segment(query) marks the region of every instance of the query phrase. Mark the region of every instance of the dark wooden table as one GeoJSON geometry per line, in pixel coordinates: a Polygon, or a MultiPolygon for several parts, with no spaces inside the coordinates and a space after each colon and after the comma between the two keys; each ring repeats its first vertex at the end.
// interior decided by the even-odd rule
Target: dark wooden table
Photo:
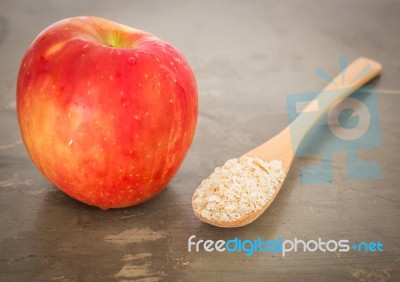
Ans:
{"type": "MultiPolygon", "coordinates": [[[[400,186],[400,124],[399,120],[400,94],[400,1],[394,1],[152,1],[31,1],[1,0],[0,8],[0,281],[156,281],[160,280],[177,281],[292,281],[376,281],[400,281],[400,186]],[[28,45],[43,28],[60,19],[78,15],[96,15],[152,32],[171,42],[183,52],[193,67],[199,85],[200,113],[195,140],[179,172],[165,191],[151,201],[131,208],[103,211],[72,200],[47,181],[32,164],[21,141],[16,118],[15,85],[20,61],[28,45]],[[334,76],[339,70],[337,58],[342,53],[353,59],[361,55],[379,60],[385,66],[382,76],[375,81],[382,145],[357,150],[357,158],[375,162],[381,169],[380,179],[350,180],[346,172],[348,152],[338,151],[322,161],[331,163],[333,179],[329,184],[301,184],[299,175],[304,166],[320,163],[320,155],[297,158],[279,195],[265,214],[251,225],[237,229],[221,229],[201,223],[194,215],[191,208],[191,196],[197,185],[212,172],[213,168],[231,157],[238,156],[274,135],[288,123],[286,99],[289,95],[320,90],[326,82],[314,73],[318,66],[334,76]],[[188,237],[196,234],[196,239],[227,240],[237,237],[242,240],[292,238],[333,240],[348,239],[351,243],[377,241],[384,244],[384,252],[293,252],[284,257],[279,253],[258,252],[249,257],[243,252],[188,252],[188,237]]],[[[320,145],[321,152],[333,145],[328,142],[320,145]]]]}

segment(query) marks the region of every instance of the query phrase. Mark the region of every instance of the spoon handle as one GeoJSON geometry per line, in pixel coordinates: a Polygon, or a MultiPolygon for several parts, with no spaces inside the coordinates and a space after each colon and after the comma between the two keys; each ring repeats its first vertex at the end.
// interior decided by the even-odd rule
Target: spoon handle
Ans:
{"type": "Polygon", "coordinates": [[[382,70],[381,64],[371,59],[363,57],[359,57],[351,63],[328,84],[302,111],[293,122],[289,125],[292,137],[292,152],[295,153],[301,142],[307,134],[324,114],[329,110],[331,106],[341,101],[366,83],[379,75],[382,70]],[[308,114],[311,112],[315,112],[315,114],[308,114]]]}

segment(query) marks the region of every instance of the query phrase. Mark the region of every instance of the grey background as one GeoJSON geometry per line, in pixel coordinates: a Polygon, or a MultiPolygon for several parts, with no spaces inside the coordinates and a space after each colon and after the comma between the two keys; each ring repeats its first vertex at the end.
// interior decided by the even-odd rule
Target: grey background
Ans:
{"type": "Polygon", "coordinates": [[[144,281],[179,281],[198,280],[217,281],[269,280],[290,281],[296,280],[375,281],[400,280],[399,205],[400,135],[398,113],[400,102],[400,16],[400,1],[172,1],[31,1],[1,0],[0,5],[0,281],[129,281],[137,279],[144,281]],[[199,90],[200,112],[195,140],[179,172],[163,193],[147,203],[130,208],[105,212],[70,199],[44,179],[32,164],[21,142],[15,111],[15,84],[20,61],[27,47],[39,32],[50,24],[64,18],[79,15],[91,15],[103,17],[137,28],[149,31],[174,44],[187,58],[196,74],[199,90]],[[326,83],[313,72],[319,66],[334,76],[339,70],[337,56],[344,53],[351,59],[364,55],[380,61],[384,67],[383,75],[376,81],[383,146],[359,152],[359,157],[379,163],[383,177],[379,180],[347,180],[345,169],[346,153],[338,153],[333,156],[333,183],[328,185],[306,185],[298,183],[298,173],[303,166],[318,163],[318,157],[297,158],[279,195],[265,214],[251,225],[238,229],[219,229],[200,222],[191,211],[191,196],[197,185],[225,160],[242,154],[274,135],[287,124],[286,95],[320,90],[326,83]],[[255,239],[260,236],[264,238],[347,239],[352,242],[380,240],[384,245],[384,253],[292,253],[283,259],[279,254],[257,253],[249,258],[242,253],[187,253],[187,239],[194,234],[199,239],[255,239]]]}

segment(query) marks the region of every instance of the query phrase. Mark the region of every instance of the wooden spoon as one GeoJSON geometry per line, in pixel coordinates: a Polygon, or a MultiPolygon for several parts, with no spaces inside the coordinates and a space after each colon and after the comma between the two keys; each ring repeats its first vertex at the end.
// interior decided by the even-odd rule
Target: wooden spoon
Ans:
{"type": "MultiPolygon", "coordinates": [[[[364,57],[360,57],[348,65],[346,69],[336,76],[334,80],[326,86],[314,100],[308,104],[292,123],[268,141],[246,153],[244,156],[256,157],[265,161],[280,160],[287,175],[294,159],[295,154],[301,142],[310,130],[327,111],[333,105],[339,102],[372,79],[378,76],[382,70],[381,64],[373,60],[364,57]],[[300,132],[300,136],[296,136],[296,140],[291,139],[291,131],[300,132]],[[315,111],[316,105],[318,108],[318,113],[313,115],[305,114],[306,112],[315,111]]],[[[199,214],[192,204],[194,212],[199,219],[209,224],[221,227],[238,227],[246,225],[258,218],[271,204],[282,187],[283,180],[275,191],[271,198],[265,204],[262,208],[234,221],[216,221],[205,218],[199,214]]]]}

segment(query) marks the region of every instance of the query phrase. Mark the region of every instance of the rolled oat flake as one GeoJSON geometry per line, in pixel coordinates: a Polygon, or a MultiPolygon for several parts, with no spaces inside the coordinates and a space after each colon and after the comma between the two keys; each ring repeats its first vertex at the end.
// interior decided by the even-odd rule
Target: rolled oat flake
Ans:
{"type": "Polygon", "coordinates": [[[230,222],[237,220],[251,213],[261,210],[266,203],[272,198],[276,190],[283,181],[286,175],[281,161],[275,160],[267,162],[255,157],[243,156],[244,157],[230,159],[221,167],[217,167],[211,175],[200,184],[193,197],[193,208],[203,217],[210,220],[230,222]]]}

